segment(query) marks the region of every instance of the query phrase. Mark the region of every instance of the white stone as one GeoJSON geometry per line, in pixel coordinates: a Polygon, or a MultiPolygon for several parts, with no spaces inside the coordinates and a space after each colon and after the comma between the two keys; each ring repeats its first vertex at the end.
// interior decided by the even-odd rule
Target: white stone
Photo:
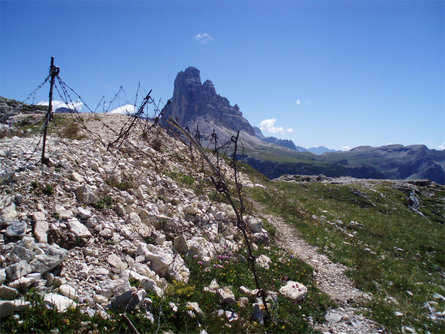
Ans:
{"type": "Polygon", "coordinates": [[[72,299],[77,297],[77,293],[75,289],[69,285],[65,284],[64,284],[59,287],[59,293],[62,295],[72,299]]]}
{"type": "Polygon", "coordinates": [[[217,282],[214,278],[208,287],[204,287],[203,290],[205,292],[216,293],[219,288],[219,284],[217,282]]]}
{"type": "Polygon", "coordinates": [[[78,213],[78,217],[82,220],[86,220],[90,218],[92,215],[91,211],[87,209],[80,207],[77,208],[78,213]]]}
{"type": "Polygon", "coordinates": [[[43,212],[35,212],[33,215],[33,221],[35,222],[34,227],[34,234],[38,242],[45,243],[47,243],[47,233],[49,229],[49,225],[43,212]]]}
{"type": "Polygon", "coordinates": [[[71,175],[72,180],[79,183],[84,183],[85,181],[85,180],[81,175],[76,172],[72,172],[71,175]]]}
{"type": "Polygon", "coordinates": [[[192,317],[196,314],[202,316],[203,314],[202,310],[200,308],[198,303],[196,302],[187,302],[186,304],[186,308],[190,311],[192,311],[191,315],[190,313],[189,313],[192,317]]]}
{"type": "Polygon", "coordinates": [[[6,270],[4,269],[0,269],[0,284],[4,284],[3,283],[6,279],[6,270]]]}
{"type": "Polygon", "coordinates": [[[217,294],[221,303],[225,303],[232,304],[235,302],[235,297],[232,291],[227,287],[222,287],[224,288],[220,288],[217,290],[217,294]]]}
{"type": "Polygon", "coordinates": [[[97,202],[98,200],[97,196],[95,194],[95,190],[91,187],[85,184],[86,185],[81,186],[77,188],[75,193],[76,197],[79,202],[83,202],[87,204],[93,204],[97,202]]]}
{"type": "Polygon", "coordinates": [[[99,304],[104,304],[108,303],[109,299],[104,296],[99,294],[95,294],[93,297],[93,301],[99,304]]]}
{"type": "Polygon", "coordinates": [[[9,299],[7,300],[15,299],[19,294],[18,290],[14,288],[2,285],[0,287],[0,299],[9,299]]]}
{"type": "Polygon", "coordinates": [[[271,259],[265,255],[263,254],[256,258],[256,262],[258,265],[258,266],[263,268],[267,270],[268,269],[270,268],[271,259]]]}
{"type": "Polygon", "coordinates": [[[9,287],[14,288],[27,288],[29,287],[38,281],[39,281],[39,277],[33,276],[29,277],[22,277],[8,284],[9,287]]]}
{"type": "Polygon", "coordinates": [[[292,281],[288,281],[286,285],[281,287],[279,290],[280,294],[290,299],[299,301],[304,299],[306,297],[308,289],[302,284],[297,282],[292,281]]]}
{"type": "Polygon", "coordinates": [[[67,223],[72,233],[77,237],[90,237],[92,236],[87,227],[80,222],[77,218],[70,218],[67,223]]]}
{"type": "Polygon", "coordinates": [[[139,216],[136,212],[131,212],[129,215],[127,222],[130,223],[137,224],[141,224],[141,222],[142,222],[140,217],[139,216]]]}
{"type": "Polygon", "coordinates": [[[186,205],[183,209],[184,213],[190,215],[197,215],[198,211],[197,208],[190,204],[188,205],[186,205]]]}
{"type": "Polygon", "coordinates": [[[2,223],[6,223],[6,224],[10,222],[18,219],[18,216],[16,211],[16,207],[14,203],[11,204],[3,209],[0,213],[0,222],[2,223]]]}
{"type": "Polygon", "coordinates": [[[122,261],[117,255],[113,254],[112,253],[109,257],[108,255],[107,261],[110,265],[120,270],[123,270],[127,268],[127,264],[122,261]]]}
{"type": "Polygon", "coordinates": [[[188,248],[186,240],[183,234],[182,234],[174,238],[173,244],[177,252],[178,251],[180,253],[186,253],[188,250],[188,248]]]}
{"type": "Polygon", "coordinates": [[[20,221],[16,220],[14,221],[10,221],[5,234],[10,237],[19,237],[19,238],[24,236],[26,231],[26,222],[24,221],[20,221]]]}
{"type": "Polygon", "coordinates": [[[247,220],[249,227],[252,233],[261,233],[262,231],[262,221],[251,216],[249,216],[247,220]]]}
{"type": "Polygon", "coordinates": [[[44,302],[48,304],[50,308],[51,307],[55,307],[58,311],[59,312],[66,312],[68,309],[75,308],[77,305],[73,300],[67,297],[57,294],[53,293],[49,293],[44,296],[44,302]]]}
{"type": "Polygon", "coordinates": [[[6,268],[6,270],[7,278],[11,281],[12,281],[16,280],[25,275],[32,272],[32,268],[28,263],[27,261],[23,260],[10,266],[6,268]]]}

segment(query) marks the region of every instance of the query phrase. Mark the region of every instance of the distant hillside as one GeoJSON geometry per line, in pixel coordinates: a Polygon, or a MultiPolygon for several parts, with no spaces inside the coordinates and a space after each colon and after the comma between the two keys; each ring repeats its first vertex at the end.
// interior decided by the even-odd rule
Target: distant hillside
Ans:
{"type": "Polygon", "coordinates": [[[314,147],[307,149],[310,152],[317,155],[320,155],[324,153],[333,152],[342,152],[340,151],[331,149],[324,146],[317,146],[319,147],[314,147]]]}

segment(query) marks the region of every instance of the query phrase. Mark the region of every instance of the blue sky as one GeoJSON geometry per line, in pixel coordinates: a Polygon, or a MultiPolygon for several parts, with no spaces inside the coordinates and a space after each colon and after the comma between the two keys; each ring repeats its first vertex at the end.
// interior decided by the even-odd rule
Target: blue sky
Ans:
{"type": "MultiPolygon", "coordinates": [[[[210,78],[218,93],[238,105],[246,118],[255,126],[262,124],[265,134],[293,140],[296,145],[307,147],[322,145],[337,149],[362,145],[378,146],[394,143],[406,145],[423,143],[432,148],[445,148],[445,2],[439,1],[66,1],[0,1],[1,27],[0,60],[0,96],[22,100],[47,76],[50,57],[54,55],[62,79],[79,93],[90,106],[95,106],[104,94],[109,101],[122,85],[127,93],[119,98],[119,104],[132,103],[139,81],[146,92],[152,88],[154,98],[165,101],[172,96],[174,80],[178,72],[191,65],[200,69],[202,81],[210,78]]],[[[47,100],[48,92],[46,88],[33,97],[35,102],[47,100]]]]}

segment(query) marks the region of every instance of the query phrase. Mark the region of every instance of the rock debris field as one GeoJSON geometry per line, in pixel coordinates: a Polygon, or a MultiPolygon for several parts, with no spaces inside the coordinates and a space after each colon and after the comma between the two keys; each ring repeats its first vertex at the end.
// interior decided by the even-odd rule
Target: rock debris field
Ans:
{"type": "MultiPolygon", "coordinates": [[[[47,141],[47,155],[52,163],[50,167],[40,164],[40,144],[38,136],[0,138],[0,172],[3,182],[0,195],[0,318],[29,308],[31,304],[20,297],[19,288],[32,286],[43,295],[46,304],[62,312],[77,305],[88,315],[100,314],[107,318],[105,310],[110,307],[131,310],[150,302],[146,296],[146,291],[153,291],[159,296],[163,295],[168,285],[167,276],[179,282],[188,282],[190,273],[182,256],[191,256],[200,259],[204,266],[210,264],[211,259],[227,250],[235,253],[244,245],[242,239],[233,237],[240,232],[233,223],[236,219],[234,212],[228,204],[213,201],[205,194],[198,195],[178,181],[176,175],[188,175],[198,182],[206,178],[198,154],[156,127],[144,142],[136,135],[126,138],[119,148],[114,147],[109,150],[100,142],[112,142],[127,117],[122,115],[86,118],[90,134],[86,139],[78,140],[50,136],[47,141]],[[139,290],[129,283],[137,281],[139,290]]],[[[379,326],[358,313],[362,310],[353,306],[368,296],[356,289],[345,275],[343,266],[333,263],[299,238],[296,231],[275,217],[267,217],[278,229],[279,245],[314,267],[321,289],[339,304],[339,308],[328,311],[325,324],[314,324],[314,328],[329,333],[376,333],[379,326]]],[[[268,242],[269,238],[258,217],[249,216],[246,220],[253,245],[268,242]]],[[[295,281],[275,292],[296,300],[304,298],[306,288],[295,281]]],[[[232,290],[215,282],[207,288],[225,301],[235,299],[232,290]]],[[[252,183],[246,175],[240,174],[243,187],[261,186],[252,183]]],[[[257,261],[257,265],[268,266],[270,259],[263,255],[257,261]]],[[[190,312],[198,314],[201,308],[196,303],[189,303],[190,312]]],[[[221,170],[225,174],[230,168],[220,161],[221,170]]],[[[261,299],[253,302],[261,306],[261,299]]],[[[244,289],[247,296],[253,292],[244,289]]]]}

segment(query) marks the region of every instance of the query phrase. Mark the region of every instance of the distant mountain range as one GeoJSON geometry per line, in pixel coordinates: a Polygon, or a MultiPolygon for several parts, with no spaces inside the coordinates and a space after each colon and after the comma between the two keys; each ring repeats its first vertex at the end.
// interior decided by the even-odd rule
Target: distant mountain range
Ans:
{"type": "Polygon", "coordinates": [[[312,175],[323,174],[327,176],[350,176],[360,178],[389,179],[430,179],[441,184],[445,184],[445,151],[432,150],[423,145],[404,146],[400,145],[393,145],[378,147],[361,146],[346,152],[333,150],[322,146],[307,149],[296,145],[290,140],[285,140],[272,137],[265,137],[259,128],[252,126],[245,118],[237,105],[231,105],[228,99],[217,94],[213,84],[209,79],[202,83],[199,70],[193,67],[189,67],[184,71],[179,72],[175,80],[172,102],[166,110],[164,120],[170,116],[174,117],[177,121],[193,133],[198,129],[204,145],[209,145],[208,135],[215,131],[222,142],[230,140],[231,136],[240,130],[243,145],[245,149],[243,159],[254,168],[271,178],[279,177],[284,174],[295,174],[312,175]]]}
{"type": "MultiPolygon", "coordinates": [[[[314,175],[323,174],[330,177],[343,176],[350,176],[360,178],[383,179],[429,179],[440,184],[445,184],[445,150],[437,150],[429,149],[423,145],[404,146],[400,145],[391,145],[379,147],[361,146],[346,152],[340,151],[335,151],[323,146],[307,149],[296,145],[290,140],[285,140],[272,137],[265,137],[259,128],[252,126],[242,113],[236,104],[232,106],[228,99],[217,94],[213,84],[209,79],[201,84],[200,71],[192,66],[183,71],[179,72],[174,83],[174,91],[172,101],[166,108],[161,124],[166,126],[166,119],[170,116],[174,118],[194,135],[199,132],[199,138],[203,146],[210,146],[211,134],[215,131],[221,144],[227,143],[236,132],[240,130],[240,138],[243,149],[243,156],[239,157],[259,171],[270,178],[275,178],[285,174],[291,174],[314,175]]],[[[0,97],[0,120],[7,123],[11,112],[19,102],[0,97]]],[[[42,112],[47,108],[42,106],[30,106],[24,105],[21,112],[42,112]]],[[[70,112],[70,110],[57,110],[61,112],[70,112]]]]}

